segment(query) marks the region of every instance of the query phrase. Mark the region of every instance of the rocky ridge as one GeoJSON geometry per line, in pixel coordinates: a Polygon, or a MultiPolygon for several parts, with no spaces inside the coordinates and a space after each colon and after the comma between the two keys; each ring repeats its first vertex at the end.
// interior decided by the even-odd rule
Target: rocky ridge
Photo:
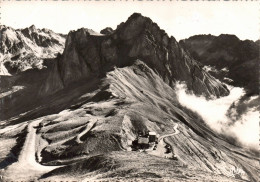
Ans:
{"type": "Polygon", "coordinates": [[[64,53],[59,57],[56,65],[57,67],[53,69],[53,73],[48,78],[41,94],[49,94],[61,89],[78,80],[95,76],[102,77],[103,73],[115,66],[122,67],[130,65],[137,59],[141,60],[154,70],[167,84],[173,87],[176,81],[186,81],[188,89],[199,95],[204,95],[208,97],[213,96],[219,97],[229,93],[227,88],[202,69],[202,66],[189,55],[178,43],[173,37],[169,37],[159,26],[150,19],[134,12],[125,23],[121,23],[113,33],[108,35],[101,35],[87,29],[82,28],[76,31],[71,31],[68,35],[65,45],[64,53]],[[51,84],[55,82],[55,86],[51,84]]]}

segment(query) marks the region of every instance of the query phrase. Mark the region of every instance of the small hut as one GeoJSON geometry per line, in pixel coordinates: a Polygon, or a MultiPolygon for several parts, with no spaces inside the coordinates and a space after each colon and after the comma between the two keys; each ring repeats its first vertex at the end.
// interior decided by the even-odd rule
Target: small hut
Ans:
{"type": "Polygon", "coordinates": [[[149,132],[149,138],[148,136],[149,140],[150,144],[151,142],[155,142],[156,140],[156,133],[154,132],[149,132]]]}
{"type": "Polygon", "coordinates": [[[145,149],[149,148],[149,139],[146,137],[138,137],[138,144],[141,149],[145,149]]]}

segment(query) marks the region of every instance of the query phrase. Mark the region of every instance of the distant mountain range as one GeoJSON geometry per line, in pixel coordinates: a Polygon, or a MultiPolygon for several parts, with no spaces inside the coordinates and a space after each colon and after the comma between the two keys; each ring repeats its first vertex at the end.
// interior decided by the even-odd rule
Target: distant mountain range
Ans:
{"type": "Polygon", "coordinates": [[[245,41],[240,40],[234,35],[223,34],[218,36],[208,35],[197,35],[180,41],[181,45],[186,48],[194,58],[204,65],[215,67],[209,72],[215,76],[223,82],[225,82],[235,86],[243,87],[247,90],[248,94],[259,95],[259,54],[260,46],[259,41],[243,40],[245,41]]]}
{"type": "Polygon", "coordinates": [[[43,69],[43,59],[48,58],[52,58],[56,57],[58,53],[62,53],[64,46],[66,36],[61,34],[54,33],[53,31],[46,29],[37,29],[33,24],[31,27],[23,29],[18,29],[16,30],[10,27],[5,26],[1,24],[0,31],[1,36],[0,57],[0,64],[1,66],[0,75],[12,75],[26,70],[35,68],[39,69],[43,69]]]}

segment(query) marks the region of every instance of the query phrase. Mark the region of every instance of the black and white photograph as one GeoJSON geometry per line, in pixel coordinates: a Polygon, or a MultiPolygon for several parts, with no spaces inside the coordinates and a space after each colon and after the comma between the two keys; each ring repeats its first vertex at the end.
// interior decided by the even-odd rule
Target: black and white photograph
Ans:
{"type": "Polygon", "coordinates": [[[0,0],[0,182],[165,182],[260,182],[259,129],[260,110],[259,83],[260,21],[260,1],[242,1],[222,0],[218,1],[144,0],[76,0],[45,0],[0,0]]]}

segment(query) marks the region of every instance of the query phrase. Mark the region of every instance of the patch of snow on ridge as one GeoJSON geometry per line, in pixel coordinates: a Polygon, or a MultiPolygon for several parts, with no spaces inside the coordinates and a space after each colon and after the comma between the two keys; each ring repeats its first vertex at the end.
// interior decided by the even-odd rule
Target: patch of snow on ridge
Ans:
{"type": "Polygon", "coordinates": [[[206,65],[202,68],[207,72],[213,72],[217,73],[219,71],[213,66],[214,67],[206,65]]]}
{"type": "Polygon", "coordinates": [[[224,72],[229,72],[228,68],[226,67],[225,67],[220,70],[224,72]]]}
{"type": "MultiPolygon", "coordinates": [[[[255,108],[251,108],[246,111],[240,118],[235,121],[227,115],[230,107],[234,103],[238,100],[245,95],[244,89],[238,87],[234,87],[230,90],[230,94],[227,96],[219,98],[212,100],[208,100],[202,96],[199,97],[193,94],[188,94],[186,91],[186,85],[178,83],[176,86],[176,91],[179,102],[184,106],[199,114],[211,129],[215,130],[217,132],[226,135],[224,136],[229,136],[236,137],[241,145],[254,149],[258,149],[258,136],[259,130],[258,132],[259,125],[258,127],[259,119],[259,112],[255,108]]],[[[234,109],[232,112],[236,112],[234,109]]]]}
{"type": "Polygon", "coordinates": [[[233,81],[232,79],[225,77],[224,76],[224,80],[230,83],[234,82],[233,81]]]}

